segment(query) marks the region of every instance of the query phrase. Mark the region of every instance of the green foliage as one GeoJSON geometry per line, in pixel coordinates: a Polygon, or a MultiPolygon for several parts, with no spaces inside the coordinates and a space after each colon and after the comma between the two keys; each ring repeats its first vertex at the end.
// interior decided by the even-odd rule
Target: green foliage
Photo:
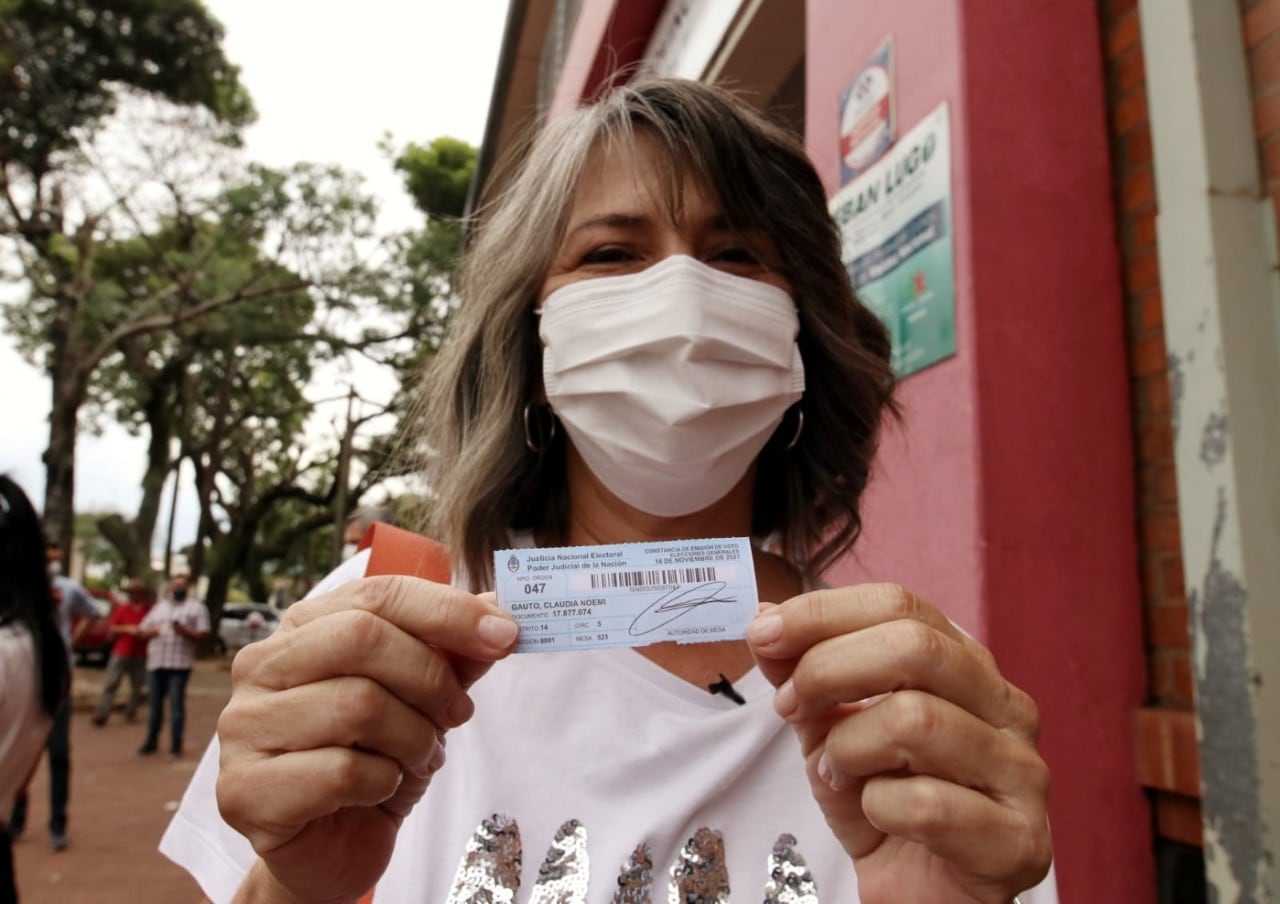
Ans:
{"type": "Polygon", "coordinates": [[[249,572],[258,572],[248,576],[250,584],[255,579],[265,587],[270,580],[283,579],[289,583],[294,598],[300,597],[331,568],[330,552],[334,545],[335,528],[332,510],[301,499],[284,499],[270,510],[261,522],[252,556],[247,563],[249,572]]]}
{"type": "Polygon", "coordinates": [[[0,162],[19,164],[38,179],[49,170],[54,154],[76,146],[85,128],[91,130],[116,108],[116,84],[128,85],[182,105],[202,106],[233,128],[251,122],[255,114],[248,93],[240,83],[237,68],[228,62],[221,48],[223,28],[198,0],[4,0],[0,21],[0,162]]]}
{"type": "MultiPolygon", "coordinates": [[[[387,360],[400,376],[402,390],[392,407],[401,421],[400,430],[408,428],[408,416],[413,407],[412,397],[423,367],[442,344],[456,303],[452,281],[464,238],[463,213],[477,158],[477,149],[459,139],[439,137],[424,145],[410,143],[395,156],[394,165],[404,178],[405,188],[428,219],[421,229],[392,237],[388,273],[389,290],[385,294],[384,305],[408,316],[406,331],[412,342],[387,360]]],[[[390,460],[391,437],[380,437],[370,444],[369,454],[381,467],[396,470],[406,464],[390,460]]]]}
{"type": "MultiPolygon", "coordinates": [[[[149,439],[140,506],[133,518],[102,519],[98,526],[133,567],[143,567],[148,557],[164,483],[174,464],[172,443],[181,439],[182,456],[199,461],[205,477],[206,541],[222,533],[252,538],[253,522],[235,523],[267,493],[292,486],[304,469],[296,455],[312,405],[303,395],[318,362],[362,346],[377,347],[395,327],[383,317],[368,335],[356,335],[347,323],[359,309],[382,304],[382,269],[364,264],[376,207],[353,175],[336,168],[300,164],[280,171],[254,165],[227,169],[233,180],[221,186],[207,177],[183,182],[184,173],[200,170],[206,145],[153,128],[138,141],[158,153],[162,166],[152,169],[113,205],[112,218],[55,219],[56,231],[10,231],[26,276],[27,299],[3,305],[4,318],[24,354],[47,371],[85,427],[113,419],[149,439]]],[[[91,200],[97,176],[109,177],[116,158],[103,157],[95,171],[59,180],[64,192],[91,200]]],[[[119,141],[103,143],[119,153],[119,141]]]]}
{"type": "Polygon", "coordinates": [[[395,160],[395,168],[402,174],[406,188],[419,208],[431,219],[458,219],[463,216],[468,193],[477,158],[477,150],[466,142],[448,137],[439,137],[424,146],[410,142],[395,160]]]}
{"type": "MultiPolygon", "coordinates": [[[[201,139],[226,149],[238,142],[238,129],[255,116],[248,94],[221,49],[222,27],[198,0],[0,0],[0,241],[0,258],[13,262],[29,288],[33,311],[9,317],[10,324],[27,328],[20,342],[25,352],[43,366],[52,380],[54,403],[46,452],[45,521],[50,534],[68,549],[73,531],[74,454],[79,414],[95,369],[125,339],[103,325],[117,321],[117,310],[132,306],[139,319],[130,322],[134,336],[156,331],[175,321],[158,295],[146,296],[152,311],[137,311],[138,289],[94,281],[98,245],[148,234],[166,212],[139,209],[135,189],[149,180],[148,188],[163,187],[179,201],[197,186],[190,171],[178,180],[158,175],[165,164],[188,157],[201,139]],[[97,132],[127,98],[190,113],[187,124],[171,113],[169,134],[181,136],[181,146],[171,146],[169,160],[156,158],[149,128],[125,129],[125,135],[136,142],[133,172],[94,144],[97,132]],[[96,346],[89,341],[96,327],[102,335],[96,346]],[[97,184],[84,190],[90,174],[97,184]]],[[[156,487],[144,480],[144,506],[154,507],[156,487]]],[[[211,169],[201,174],[206,183],[218,177],[211,169]]]]}
{"type": "MultiPolygon", "coordinates": [[[[337,169],[300,165],[282,170],[240,164],[228,149],[254,112],[238,73],[221,51],[222,28],[198,0],[0,0],[0,258],[26,292],[2,304],[4,319],[28,359],[43,367],[54,385],[45,509],[56,536],[70,535],[75,431],[111,417],[149,440],[142,499],[134,517],[98,517],[96,523],[126,563],[146,563],[166,478],[174,471],[174,448],[196,468],[202,512],[202,539],[192,551],[226,589],[234,569],[253,587],[269,561],[274,572],[295,575],[327,570],[329,542],[316,542],[332,525],[337,474],[334,450],[304,437],[315,408],[305,392],[324,360],[358,353],[392,368],[408,383],[416,382],[416,369],[438,346],[453,303],[451,276],[462,234],[459,225],[477,153],[451,138],[406,148],[395,165],[429,220],[421,231],[377,243],[372,232],[374,205],[351,175],[337,169]]],[[[389,426],[405,408],[404,397],[365,408],[354,427],[369,431],[356,437],[349,500],[354,504],[383,473],[394,445],[389,426]]]]}
{"type": "MultiPolygon", "coordinates": [[[[334,299],[339,307],[349,307],[359,295],[350,284],[360,275],[343,259],[357,254],[349,247],[363,238],[373,213],[371,200],[353,191],[354,179],[338,170],[302,166],[283,172],[255,166],[206,206],[172,213],[154,231],[114,240],[107,238],[87,246],[85,267],[77,268],[83,296],[75,312],[75,335],[82,350],[112,344],[90,372],[86,398],[91,416],[106,412],[137,433],[147,426],[147,410],[171,362],[181,371],[208,367],[208,356],[274,351],[289,343],[306,345],[309,357],[333,352],[335,345],[311,330],[320,298],[334,299]],[[310,261],[307,274],[295,273],[281,261],[302,256],[310,261]],[[130,333],[131,326],[159,317],[156,328],[130,333]],[[276,255],[268,258],[263,248],[270,234],[276,255]],[[326,249],[327,256],[312,254],[313,249],[326,249]]],[[[26,302],[4,306],[5,320],[18,345],[33,363],[44,363],[50,326],[60,310],[56,293],[41,293],[34,284],[26,302]]],[[[279,376],[268,368],[261,379],[291,381],[302,387],[310,377],[311,363],[290,358],[279,376]]],[[[55,235],[49,245],[52,254],[71,259],[82,253],[63,236],[55,235]]],[[[166,379],[164,391],[174,392],[174,380],[166,379]]]]}

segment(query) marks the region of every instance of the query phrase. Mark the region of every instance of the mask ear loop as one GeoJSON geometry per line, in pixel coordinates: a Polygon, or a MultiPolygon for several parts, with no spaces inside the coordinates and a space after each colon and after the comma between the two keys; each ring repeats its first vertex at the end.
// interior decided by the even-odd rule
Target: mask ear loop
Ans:
{"type": "Polygon", "coordinates": [[[797,407],[797,426],[794,434],[788,444],[784,447],[783,451],[790,451],[796,447],[803,431],[804,423],[804,414],[802,408],[797,407]]]}
{"type": "MultiPolygon", "coordinates": [[[[527,448],[535,454],[540,455],[549,449],[556,436],[557,426],[554,414],[550,418],[550,427],[544,440],[540,445],[534,443],[531,428],[530,414],[532,403],[526,403],[523,410],[524,435],[527,448]]],[[[541,408],[550,406],[539,406],[541,408]]]]}

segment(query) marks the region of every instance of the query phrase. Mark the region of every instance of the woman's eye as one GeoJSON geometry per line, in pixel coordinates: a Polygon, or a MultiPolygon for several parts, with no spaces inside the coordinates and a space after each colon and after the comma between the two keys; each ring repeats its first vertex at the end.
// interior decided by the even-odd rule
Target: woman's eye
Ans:
{"type": "Polygon", "coordinates": [[[626,262],[633,259],[632,253],[622,246],[602,246],[586,253],[582,258],[581,263],[586,265],[597,264],[610,264],[626,262]]]}
{"type": "Polygon", "coordinates": [[[755,265],[760,263],[760,257],[748,248],[739,246],[734,246],[720,250],[713,255],[713,260],[733,264],[755,265]]]}

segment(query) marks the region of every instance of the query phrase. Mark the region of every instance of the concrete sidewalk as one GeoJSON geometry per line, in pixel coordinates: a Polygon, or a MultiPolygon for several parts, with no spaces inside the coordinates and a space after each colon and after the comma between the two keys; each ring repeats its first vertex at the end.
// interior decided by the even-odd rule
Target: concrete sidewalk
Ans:
{"type": "MultiPolygon", "coordinates": [[[[104,728],[93,727],[89,719],[104,677],[102,669],[76,669],[71,737],[72,770],[67,850],[57,853],[50,851],[47,825],[49,810],[47,758],[43,757],[31,787],[26,831],[14,848],[17,880],[21,904],[180,904],[204,900],[195,882],[156,850],[160,838],[214,729],[218,715],[230,696],[229,660],[200,661],[193,672],[187,698],[186,758],[175,761],[163,754],[144,758],[135,756],[145,734],[146,704],[140,709],[136,723],[126,724],[118,710],[104,728]]],[[[117,695],[117,706],[125,697],[126,684],[117,695]]],[[[167,723],[160,750],[167,750],[167,723]]]]}

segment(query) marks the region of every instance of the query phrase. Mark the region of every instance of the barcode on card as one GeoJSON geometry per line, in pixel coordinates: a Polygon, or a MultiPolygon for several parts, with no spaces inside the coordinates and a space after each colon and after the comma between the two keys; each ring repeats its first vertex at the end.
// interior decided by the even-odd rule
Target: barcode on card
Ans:
{"type": "Polygon", "coordinates": [[[714,567],[693,567],[673,569],[657,569],[595,573],[588,575],[590,589],[603,589],[652,586],[702,582],[719,580],[718,569],[714,567]]]}

